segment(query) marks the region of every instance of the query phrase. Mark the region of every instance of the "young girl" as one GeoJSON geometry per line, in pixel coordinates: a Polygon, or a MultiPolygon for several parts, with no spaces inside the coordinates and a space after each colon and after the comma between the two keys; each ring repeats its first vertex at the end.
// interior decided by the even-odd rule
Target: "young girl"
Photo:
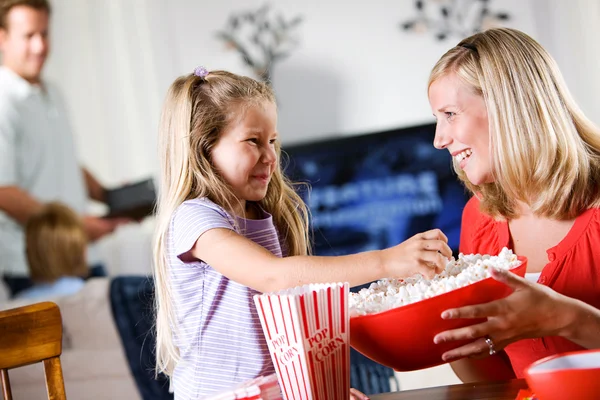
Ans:
{"type": "Polygon", "coordinates": [[[25,230],[26,240],[26,253],[30,271],[30,276],[35,285],[17,294],[16,298],[41,299],[73,294],[79,291],[84,285],[84,278],[89,273],[86,260],[87,243],[88,239],[81,219],[72,209],[60,203],[47,203],[39,213],[35,214],[27,221],[25,230]]]}
{"type": "Polygon", "coordinates": [[[171,377],[176,400],[194,399],[229,388],[248,379],[274,371],[252,296],[260,292],[270,292],[309,283],[347,281],[353,286],[385,277],[403,277],[419,273],[430,277],[443,269],[451,252],[443,232],[434,230],[419,234],[390,249],[337,257],[309,257],[307,208],[283,175],[279,162],[280,151],[274,94],[266,84],[222,71],[208,72],[199,66],[192,74],[178,78],[169,89],[161,118],[159,146],[161,159],[161,179],[155,249],[155,275],[157,314],[157,368],[171,377]]]}

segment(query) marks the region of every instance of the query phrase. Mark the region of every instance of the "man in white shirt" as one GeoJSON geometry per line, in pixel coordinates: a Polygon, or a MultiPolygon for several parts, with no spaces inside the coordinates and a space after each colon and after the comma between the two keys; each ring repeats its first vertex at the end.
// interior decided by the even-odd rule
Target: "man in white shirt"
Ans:
{"type": "Polygon", "coordinates": [[[50,6],[47,0],[0,0],[0,50],[3,64],[0,68],[0,272],[14,295],[29,286],[29,270],[26,262],[23,227],[28,218],[41,209],[42,204],[51,201],[59,201],[66,204],[81,215],[90,241],[94,241],[113,231],[122,220],[98,218],[85,214],[88,197],[101,202],[105,200],[105,190],[88,170],[81,168],[76,158],[75,148],[64,105],[58,91],[40,78],[49,50],[49,28],[50,6]]]}

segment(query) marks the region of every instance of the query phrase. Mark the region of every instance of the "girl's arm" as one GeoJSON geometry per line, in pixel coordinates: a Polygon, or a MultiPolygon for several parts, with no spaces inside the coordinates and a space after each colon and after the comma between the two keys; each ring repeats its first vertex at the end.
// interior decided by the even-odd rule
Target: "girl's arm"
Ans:
{"type": "Polygon", "coordinates": [[[352,255],[333,257],[305,256],[277,257],[261,246],[229,229],[217,228],[206,231],[199,237],[190,251],[180,256],[183,261],[202,260],[230,279],[261,292],[270,292],[310,283],[349,282],[350,287],[386,277],[392,278],[409,276],[419,273],[431,278],[436,273],[441,272],[452,255],[445,235],[437,229],[418,234],[398,245],[388,249],[360,253],[352,255]]]}

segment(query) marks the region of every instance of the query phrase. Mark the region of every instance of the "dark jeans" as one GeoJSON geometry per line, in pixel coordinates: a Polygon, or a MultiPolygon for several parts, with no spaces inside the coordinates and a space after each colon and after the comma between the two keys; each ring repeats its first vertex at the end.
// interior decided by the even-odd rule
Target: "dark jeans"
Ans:
{"type": "MultiPolygon", "coordinates": [[[[8,288],[10,292],[10,297],[13,298],[20,292],[28,289],[33,286],[33,283],[29,277],[4,275],[3,280],[8,288]]],[[[89,274],[86,278],[86,280],[93,277],[102,277],[107,276],[105,267],[101,264],[97,264],[90,267],[89,274]]]]}

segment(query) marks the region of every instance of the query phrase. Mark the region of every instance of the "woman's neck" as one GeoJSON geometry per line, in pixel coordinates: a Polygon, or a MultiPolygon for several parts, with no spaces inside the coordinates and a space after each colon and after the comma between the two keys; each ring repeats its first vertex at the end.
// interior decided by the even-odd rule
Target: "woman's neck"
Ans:
{"type": "Polygon", "coordinates": [[[518,216],[520,216],[516,218],[525,217],[532,217],[533,215],[530,205],[526,204],[526,203],[521,201],[517,201],[516,204],[516,211],[518,216]]]}

